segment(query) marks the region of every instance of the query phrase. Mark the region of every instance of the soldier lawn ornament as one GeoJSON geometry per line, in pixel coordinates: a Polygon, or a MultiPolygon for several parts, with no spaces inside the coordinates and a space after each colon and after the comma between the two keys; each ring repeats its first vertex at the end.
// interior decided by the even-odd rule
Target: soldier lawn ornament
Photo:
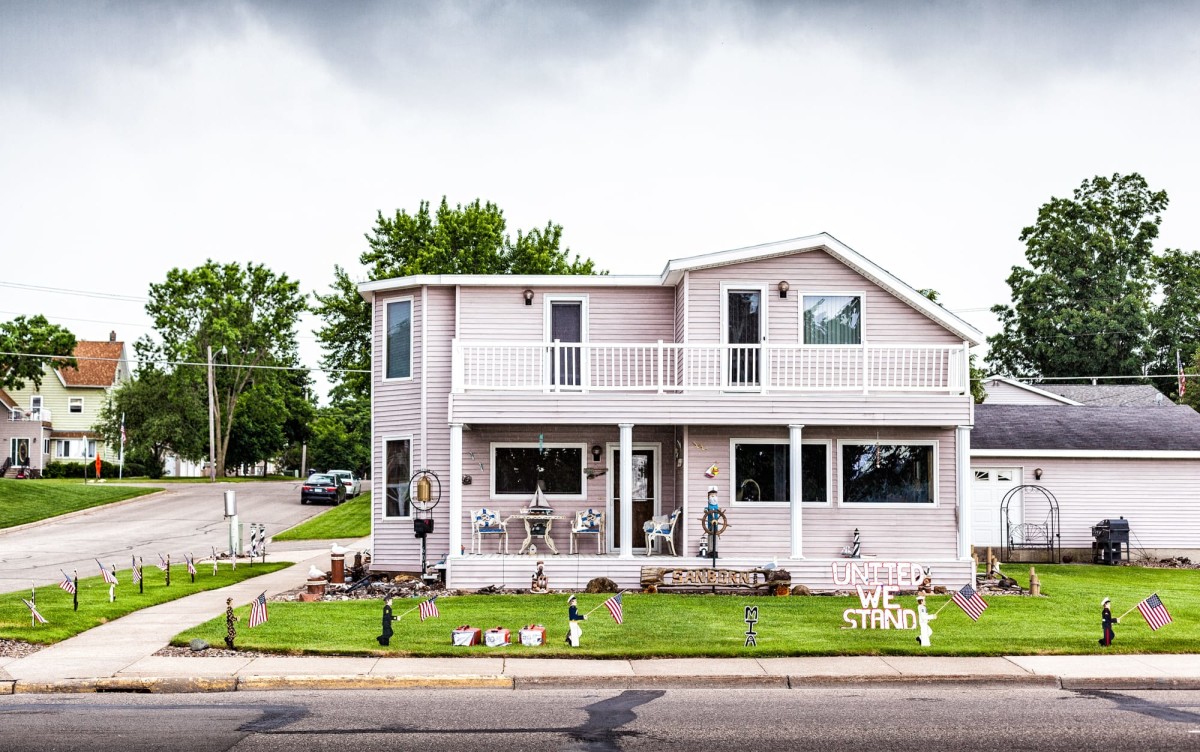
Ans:
{"type": "Polygon", "coordinates": [[[382,633],[376,639],[381,646],[388,646],[391,638],[394,634],[392,622],[397,621],[399,617],[393,616],[392,601],[392,597],[386,597],[384,603],[382,617],[382,633]]]}
{"type": "Polygon", "coordinates": [[[572,647],[579,647],[579,641],[582,635],[582,630],[578,622],[587,619],[587,614],[579,614],[576,595],[571,595],[568,600],[568,618],[569,622],[566,640],[567,644],[572,647]]]}
{"type": "Polygon", "coordinates": [[[1099,645],[1105,647],[1111,646],[1115,637],[1113,625],[1119,623],[1119,619],[1112,616],[1111,611],[1111,602],[1110,598],[1106,597],[1101,602],[1102,610],[1101,619],[1102,631],[1102,635],[1099,641],[1099,645]]]}
{"type": "Polygon", "coordinates": [[[924,595],[917,595],[917,611],[918,633],[917,642],[924,647],[929,647],[931,643],[932,629],[929,622],[937,618],[937,613],[931,614],[927,611],[924,595]]]}
{"type": "Polygon", "coordinates": [[[236,650],[235,646],[236,632],[236,625],[238,618],[234,612],[232,604],[233,598],[227,598],[226,605],[226,635],[224,639],[227,648],[231,650],[236,650]]]}

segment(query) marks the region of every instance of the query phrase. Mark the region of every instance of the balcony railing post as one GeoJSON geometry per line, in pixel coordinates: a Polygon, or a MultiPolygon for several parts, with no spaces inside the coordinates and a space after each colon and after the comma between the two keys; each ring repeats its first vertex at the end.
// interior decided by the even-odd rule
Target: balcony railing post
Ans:
{"type": "Polygon", "coordinates": [[[758,346],[760,350],[761,375],[760,376],[760,394],[766,394],[769,392],[769,387],[771,376],[771,358],[769,346],[765,341],[758,346]]]}
{"type": "Polygon", "coordinates": [[[863,394],[869,393],[870,361],[870,349],[864,338],[862,345],[862,388],[863,394]]]}
{"type": "Polygon", "coordinates": [[[560,339],[554,339],[551,348],[551,357],[550,355],[551,364],[550,377],[551,391],[559,391],[561,388],[561,375],[559,371],[559,367],[561,360],[560,343],[560,339]]]}
{"type": "Polygon", "coordinates": [[[657,342],[657,393],[661,395],[664,391],[664,344],[661,338],[657,342]]]}

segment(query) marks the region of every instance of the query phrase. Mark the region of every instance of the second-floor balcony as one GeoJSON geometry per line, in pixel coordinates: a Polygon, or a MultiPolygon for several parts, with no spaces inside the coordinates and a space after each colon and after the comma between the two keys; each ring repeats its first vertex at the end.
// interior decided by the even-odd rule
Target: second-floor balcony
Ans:
{"type": "Polygon", "coordinates": [[[465,342],[453,341],[453,392],[458,393],[485,391],[537,392],[628,392],[674,394],[695,392],[788,393],[849,392],[864,394],[910,392],[962,394],[969,391],[968,345],[903,344],[830,346],[651,343],[465,342]]]}
{"type": "Polygon", "coordinates": [[[28,410],[24,410],[17,408],[10,413],[9,421],[36,422],[43,422],[47,423],[52,422],[51,411],[47,408],[36,408],[28,410]]]}

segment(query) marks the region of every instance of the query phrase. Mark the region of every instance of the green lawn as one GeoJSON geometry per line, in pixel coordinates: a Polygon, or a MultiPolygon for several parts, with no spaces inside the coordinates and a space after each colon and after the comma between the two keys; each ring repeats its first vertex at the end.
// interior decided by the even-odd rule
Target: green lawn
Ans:
{"type": "MultiPolygon", "coordinates": [[[[975,624],[953,603],[938,615],[930,649],[918,646],[915,631],[844,629],[843,610],[860,607],[857,597],[763,597],[625,593],[623,625],[617,625],[601,607],[583,625],[582,647],[575,650],[564,645],[567,611],[565,594],[439,597],[440,618],[420,622],[415,612],[404,615],[387,650],[378,646],[382,600],[271,604],[270,621],[258,629],[239,631],[240,647],[286,653],[442,656],[491,654],[533,657],[610,657],[861,655],[966,655],[1128,653],[1175,653],[1195,651],[1200,643],[1200,571],[1063,565],[1038,567],[1045,598],[991,596],[988,609],[975,624]],[[501,625],[512,630],[514,642],[520,625],[536,622],[547,626],[547,645],[537,648],[452,647],[450,633],[457,624],[486,628],[501,625]],[[1110,649],[1100,648],[1100,600],[1111,596],[1116,616],[1153,592],[1158,592],[1175,621],[1153,633],[1135,610],[1116,629],[1116,641],[1110,649]],[[757,647],[745,647],[744,606],[758,606],[757,647]]],[[[199,637],[216,644],[223,638],[225,626],[221,617],[176,636],[174,645],[199,637]]],[[[581,594],[578,599],[583,613],[601,604],[608,596],[581,594]]],[[[394,610],[397,616],[416,606],[419,600],[396,600],[394,610]]],[[[930,597],[929,611],[936,611],[949,597],[930,597]]],[[[899,599],[905,608],[915,607],[914,597],[899,599]]]]}
{"type": "Polygon", "coordinates": [[[371,531],[371,492],[365,491],[354,499],[332,508],[294,527],[273,536],[274,541],[321,539],[343,540],[360,538],[369,535],[371,531]]]}
{"type": "Polygon", "coordinates": [[[98,574],[93,577],[79,577],[79,611],[73,611],[73,595],[53,585],[37,589],[36,606],[48,624],[31,626],[30,611],[21,599],[30,599],[30,590],[24,590],[0,594],[0,638],[12,639],[39,644],[52,644],[135,611],[196,593],[223,587],[286,567],[289,563],[240,564],[234,572],[226,562],[219,565],[218,574],[213,576],[211,562],[198,564],[195,583],[190,582],[185,565],[172,565],[171,570],[171,586],[165,586],[165,574],[156,566],[144,566],[144,592],[139,594],[137,585],[133,584],[130,570],[119,570],[117,574],[116,601],[108,602],[108,586],[98,574]]]}
{"type": "Polygon", "coordinates": [[[85,484],[81,479],[56,479],[22,480],[0,479],[0,528],[7,528],[57,516],[71,512],[103,505],[156,492],[159,488],[129,487],[105,484],[85,484]]]}

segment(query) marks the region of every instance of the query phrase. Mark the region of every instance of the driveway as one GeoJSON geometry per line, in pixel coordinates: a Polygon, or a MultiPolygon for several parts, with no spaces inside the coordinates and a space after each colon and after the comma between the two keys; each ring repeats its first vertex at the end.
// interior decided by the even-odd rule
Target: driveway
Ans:
{"type": "MultiPolygon", "coordinates": [[[[213,545],[219,552],[228,550],[229,524],[224,517],[224,490],[236,491],[240,523],[264,523],[268,537],[328,509],[324,506],[299,504],[299,481],[274,482],[170,484],[161,493],[52,520],[24,529],[0,531],[0,593],[62,580],[61,570],[78,571],[81,578],[98,575],[97,558],[107,567],[115,563],[120,570],[128,568],[134,555],[143,557],[147,567],[157,565],[159,554],[171,556],[172,563],[182,563],[187,552],[199,559],[210,557],[213,545]]],[[[327,548],[328,542],[300,543],[288,542],[288,550],[327,548]]],[[[248,527],[243,540],[248,547],[248,527]]]]}

